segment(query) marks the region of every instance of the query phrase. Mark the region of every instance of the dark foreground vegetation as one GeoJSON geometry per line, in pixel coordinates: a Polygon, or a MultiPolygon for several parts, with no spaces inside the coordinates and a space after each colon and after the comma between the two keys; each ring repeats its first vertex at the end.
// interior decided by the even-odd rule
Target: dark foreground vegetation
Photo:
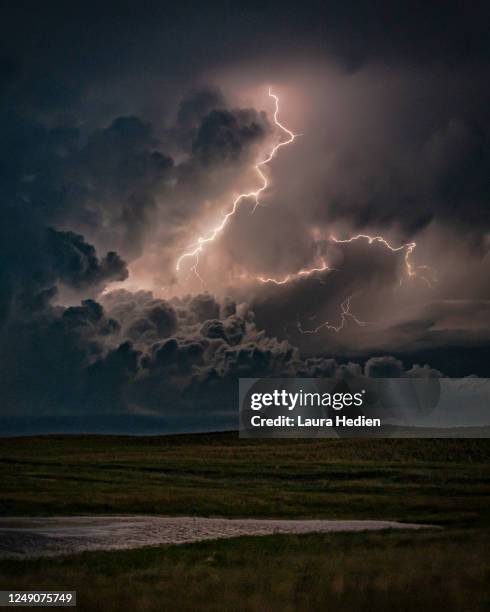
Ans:
{"type": "Polygon", "coordinates": [[[70,558],[0,563],[0,587],[27,590],[42,588],[77,590],[79,604],[76,608],[84,612],[121,611],[277,611],[412,611],[435,610],[472,612],[489,609],[490,601],[490,535],[485,532],[469,534],[458,530],[442,531],[422,532],[382,532],[374,533],[263,537],[223,540],[180,546],[150,548],[128,551],[86,553],[70,558]]]}
{"type": "Polygon", "coordinates": [[[5,516],[142,513],[149,514],[241,517],[372,518],[471,526],[474,522],[490,524],[490,440],[454,439],[432,440],[395,439],[379,440],[312,440],[242,441],[234,433],[222,434],[158,437],[59,436],[0,440],[0,514],[5,516]]]}
{"type": "Polygon", "coordinates": [[[239,441],[235,433],[151,438],[100,437],[53,437],[0,440],[0,510],[3,515],[22,515],[127,513],[226,516],[393,519],[437,524],[444,528],[424,531],[256,537],[126,551],[86,553],[69,558],[0,562],[0,589],[31,590],[41,588],[78,590],[79,610],[284,610],[484,610],[490,607],[490,440],[413,440],[239,441]]]}

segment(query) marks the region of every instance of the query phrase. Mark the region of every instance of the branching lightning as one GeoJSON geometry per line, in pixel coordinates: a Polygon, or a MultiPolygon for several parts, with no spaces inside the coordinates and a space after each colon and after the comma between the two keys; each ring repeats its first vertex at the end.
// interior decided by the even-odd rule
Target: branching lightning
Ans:
{"type": "MultiPolygon", "coordinates": [[[[393,253],[405,251],[404,260],[406,272],[409,278],[419,277],[431,287],[431,281],[426,277],[419,273],[419,270],[426,270],[431,271],[434,281],[435,277],[434,271],[428,266],[420,265],[415,266],[411,260],[411,256],[416,247],[416,242],[407,243],[397,247],[392,246],[386,239],[381,236],[372,236],[365,234],[358,234],[346,239],[337,239],[334,235],[330,236],[330,240],[335,243],[341,244],[350,243],[362,239],[368,240],[369,245],[378,242],[393,253]]],[[[320,267],[315,267],[307,269],[302,269],[295,273],[290,273],[282,278],[277,278],[260,276],[256,276],[255,280],[265,283],[272,283],[278,285],[285,285],[301,277],[309,276],[317,272],[321,272],[329,270],[334,270],[323,259],[320,267]]],[[[353,318],[350,312],[345,312],[349,315],[353,318]]]]}
{"type": "MultiPolygon", "coordinates": [[[[342,244],[350,243],[362,239],[367,240],[370,245],[376,242],[380,243],[389,250],[395,253],[405,251],[404,260],[407,277],[412,278],[418,277],[425,281],[430,288],[432,286],[428,278],[418,273],[418,270],[428,270],[432,272],[434,280],[436,280],[433,270],[428,266],[415,266],[411,260],[411,256],[416,247],[416,242],[407,243],[397,247],[392,246],[383,236],[372,236],[364,234],[358,234],[346,239],[337,239],[334,235],[330,236],[331,241],[335,243],[342,244]]],[[[338,325],[333,325],[328,320],[312,329],[304,329],[298,318],[297,327],[298,331],[303,334],[317,334],[321,329],[326,329],[337,333],[344,329],[348,318],[360,326],[365,326],[371,323],[360,320],[351,312],[350,308],[352,296],[350,296],[341,303],[340,322],[338,325]]]]}
{"type": "Polygon", "coordinates": [[[349,296],[340,305],[341,312],[340,313],[340,322],[337,326],[332,324],[328,321],[326,321],[312,329],[304,329],[298,317],[297,328],[300,333],[305,334],[316,334],[322,329],[326,329],[337,333],[343,330],[348,319],[353,320],[358,326],[365,326],[369,324],[369,322],[359,320],[350,310],[350,303],[353,296],[349,296]]]}
{"type": "Polygon", "coordinates": [[[255,203],[253,211],[260,203],[260,196],[268,188],[268,181],[266,175],[262,172],[262,167],[268,164],[275,156],[279,149],[293,142],[297,135],[284,126],[278,119],[279,111],[279,98],[269,88],[268,95],[275,100],[275,109],[273,117],[275,125],[284,133],[287,135],[287,139],[281,141],[274,146],[267,157],[255,165],[255,170],[261,181],[261,186],[255,190],[239,194],[233,202],[229,211],[223,217],[221,222],[206,236],[202,236],[194,243],[188,247],[189,250],[183,253],[176,262],[176,270],[179,271],[183,260],[187,258],[195,258],[195,263],[192,269],[198,277],[197,267],[200,255],[203,251],[205,245],[214,241],[223,230],[231,217],[235,214],[241,202],[248,199],[254,199],[255,203]]]}
{"type": "MultiPolygon", "coordinates": [[[[252,213],[260,203],[260,197],[269,186],[268,180],[262,169],[275,157],[280,148],[292,143],[298,135],[287,128],[279,121],[279,98],[269,88],[268,95],[274,100],[275,108],[273,117],[274,124],[288,137],[275,145],[265,159],[255,164],[254,168],[259,177],[261,184],[257,189],[239,194],[232,203],[228,212],[224,214],[220,223],[210,231],[208,235],[199,237],[197,241],[189,246],[187,251],[180,256],[176,263],[176,271],[180,270],[182,262],[187,258],[194,259],[191,269],[203,285],[203,281],[198,271],[199,258],[206,244],[213,242],[224,229],[230,219],[236,212],[243,201],[250,199],[255,201],[252,213]]],[[[435,273],[429,266],[421,265],[415,265],[412,261],[412,255],[416,248],[416,242],[411,242],[397,246],[393,246],[382,236],[373,236],[365,234],[358,234],[345,239],[339,239],[332,235],[330,239],[333,243],[340,244],[352,243],[358,240],[367,240],[369,244],[379,243],[393,253],[404,252],[404,261],[406,276],[410,279],[419,278],[432,287],[431,280],[419,272],[423,270],[429,271],[433,281],[437,281],[435,273]]],[[[315,334],[324,329],[336,332],[342,331],[349,319],[359,326],[365,326],[371,323],[358,319],[351,311],[352,295],[344,300],[340,306],[340,321],[338,325],[334,325],[330,321],[326,321],[312,329],[304,329],[298,317],[297,326],[298,331],[303,334],[315,334]]],[[[280,278],[257,276],[250,277],[245,273],[239,278],[250,279],[265,284],[286,285],[303,277],[308,277],[316,273],[335,270],[322,259],[318,267],[306,268],[302,269],[297,272],[289,273],[280,278]]]]}
{"type": "Polygon", "coordinates": [[[284,285],[300,277],[306,277],[318,272],[322,272],[333,269],[326,263],[323,259],[319,268],[302,269],[295,273],[288,274],[282,278],[267,278],[260,275],[254,278],[264,284],[270,283],[278,285],[284,285]]]}
{"type": "Polygon", "coordinates": [[[406,271],[408,278],[418,277],[428,284],[429,287],[432,287],[430,280],[426,277],[418,273],[418,270],[427,270],[432,272],[433,280],[435,280],[435,275],[433,270],[429,266],[421,265],[415,266],[411,260],[411,256],[416,247],[416,243],[414,242],[407,243],[397,247],[392,246],[383,236],[372,236],[364,234],[358,234],[347,239],[338,239],[333,236],[330,237],[333,242],[342,244],[349,243],[362,239],[367,240],[369,244],[373,244],[375,242],[379,242],[392,252],[396,252],[405,251],[404,259],[406,271]]]}

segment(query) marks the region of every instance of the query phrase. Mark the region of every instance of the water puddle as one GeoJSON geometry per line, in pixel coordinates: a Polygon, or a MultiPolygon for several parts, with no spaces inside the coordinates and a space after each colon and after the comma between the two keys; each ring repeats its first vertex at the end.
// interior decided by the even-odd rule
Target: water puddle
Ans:
{"type": "Polygon", "coordinates": [[[240,519],[184,517],[132,516],[19,518],[0,518],[0,559],[63,555],[78,553],[84,551],[126,549],[153,545],[180,544],[210,539],[277,534],[291,534],[368,531],[391,529],[419,529],[431,526],[388,521],[366,520],[287,520],[265,519],[240,519]]]}

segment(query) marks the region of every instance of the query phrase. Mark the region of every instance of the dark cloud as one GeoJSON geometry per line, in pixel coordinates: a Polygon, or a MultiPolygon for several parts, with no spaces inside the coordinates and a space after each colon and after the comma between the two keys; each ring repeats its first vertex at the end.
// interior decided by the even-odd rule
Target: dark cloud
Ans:
{"type": "Polygon", "coordinates": [[[106,340],[120,329],[117,322],[105,316],[102,307],[92,300],[84,300],[80,306],[63,309],[49,307],[29,318],[11,320],[2,332],[2,348],[0,359],[4,402],[1,407],[5,415],[15,413],[22,415],[70,414],[82,409],[83,371],[93,362],[102,357],[103,349],[100,340],[106,340]]]}
{"type": "MultiPolygon", "coordinates": [[[[353,228],[400,226],[408,239],[435,221],[446,227],[464,229],[465,239],[479,242],[490,227],[490,219],[485,202],[490,188],[489,115],[482,110],[489,107],[490,91],[483,87],[479,93],[481,97],[480,117],[475,110],[475,104],[461,105],[456,101],[446,117],[447,109],[437,122],[428,126],[425,134],[410,134],[411,126],[393,142],[393,137],[380,145],[387,148],[378,158],[368,158],[369,151],[347,151],[338,155],[336,172],[346,176],[341,180],[359,186],[359,165],[369,177],[363,181],[362,189],[347,188],[335,193],[327,184],[328,209],[323,210],[330,222],[349,220],[353,228]],[[354,164],[347,158],[349,154],[356,157],[354,164]]],[[[430,76],[421,74],[420,79],[427,80],[430,89],[430,76]]],[[[461,76],[461,86],[465,85],[466,76],[461,76]]],[[[390,103],[389,99],[379,103],[390,103]]]]}
{"type": "Polygon", "coordinates": [[[488,375],[489,245],[490,115],[488,7],[485,3],[428,3],[356,2],[250,4],[239,11],[228,2],[164,4],[151,2],[144,8],[130,4],[13,6],[4,12],[0,29],[0,369],[4,411],[28,417],[91,414],[127,418],[172,417],[189,427],[193,419],[209,426],[235,411],[237,379],[241,376],[306,376],[311,377],[488,375]],[[251,197],[199,256],[199,279],[191,257],[177,274],[175,260],[216,226],[239,193],[258,189],[262,180],[253,166],[282,134],[272,125],[273,103],[266,93],[270,83],[287,101],[279,116],[302,135],[263,169],[269,183],[258,207],[251,197]],[[418,245],[407,265],[407,249],[393,250],[380,242],[335,243],[330,235],[344,238],[357,233],[386,236],[393,246],[413,241],[418,245]],[[294,273],[328,262],[331,269],[294,277],[294,273]],[[406,270],[428,273],[432,286],[406,270]],[[258,281],[288,277],[288,284],[258,281]],[[109,283],[123,283],[124,289],[110,291],[109,283]]]}
{"type": "Polygon", "coordinates": [[[284,53],[289,60],[293,49],[298,55],[321,54],[336,56],[352,68],[367,58],[383,57],[388,61],[396,59],[455,63],[490,56],[485,27],[488,20],[488,5],[477,0],[469,7],[460,1],[438,2],[393,3],[385,0],[375,3],[363,0],[359,2],[306,2],[299,8],[295,2],[270,2],[264,5],[250,3],[239,12],[227,1],[208,2],[204,12],[196,2],[188,1],[169,7],[157,2],[147,2],[144,9],[130,3],[107,3],[103,9],[97,4],[88,1],[82,6],[67,7],[54,1],[42,7],[19,5],[9,7],[2,21],[2,39],[6,57],[15,56],[22,63],[25,76],[19,84],[19,93],[31,95],[23,102],[38,105],[47,98],[50,105],[66,103],[66,90],[84,90],[89,84],[126,73],[135,74],[143,67],[151,75],[164,75],[173,81],[186,76],[194,77],[206,68],[211,69],[225,62],[235,63],[246,58],[255,61],[284,53]],[[41,69],[51,66],[51,73],[47,74],[41,69]]]}
{"type": "Polygon", "coordinates": [[[203,118],[216,109],[226,109],[227,105],[224,95],[219,89],[215,88],[207,87],[192,93],[186,97],[180,102],[177,114],[177,118],[176,127],[170,129],[167,133],[171,140],[175,140],[176,144],[185,151],[190,151],[196,138],[202,122],[203,118]]]}
{"type": "Polygon", "coordinates": [[[184,99],[180,104],[177,117],[178,126],[186,130],[196,128],[200,125],[203,118],[215,109],[219,108],[224,109],[226,106],[226,102],[222,93],[217,89],[206,88],[208,89],[203,89],[184,99]]]}
{"type": "Polygon", "coordinates": [[[200,294],[195,296],[190,300],[189,307],[192,314],[196,317],[197,321],[201,322],[218,317],[220,308],[218,303],[213,296],[206,294],[200,294]]]}
{"type": "Polygon", "coordinates": [[[441,377],[442,375],[438,370],[431,368],[427,364],[422,367],[417,364],[413,365],[407,372],[401,361],[392,356],[384,356],[382,357],[373,357],[367,360],[365,367],[365,375],[372,378],[399,378],[405,376],[419,378],[428,378],[441,377]]]}
{"type": "Polygon", "coordinates": [[[106,128],[94,131],[88,138],[86,143],[68,161],[62,179],[65,183],[64,187],[72,209],[71,215],[67,216],[71,223],[81,226],[91,233],[97,241],[111,244],[128,257],[140,255],[145,234],[151,222],[151,215],[156,213],[156,195],[170,179],[174,161],[159,149],[159,144],[152,125],[136,117],[118,117],[106,128]]]}
{"type": "MultiPolygon", "coordinates": [[[[257,328],[252,311],[242,304],[237,310],[241,313],[199,322],[195,312],[196,298],[180,301],[180,324],[176,324],[176,310],[168,303],[154,298],[150,292],[115,291],[104,296],[104,306],[92,300],[85,300],[80,306],[47,310],[33,321],[17,323],[4,338],[4,347],[8,347],[0,363],[8,404],[4,410],[5,418],[80,415],[91,418],[95,415],[112,414],[115,420],[120,416],[154,415],[179,422],[192,416],[206,427],[225,412],[230,423],[236,410],[236,382],[238,377],[320,377],[351,378],[364,375],[374,377],[407,376],[426,377],[442,375],[428,366],[405,369],[400,361],[392,357],[370,358],[364,366],[354,363],[340,363],[334,359],[319,357],[302,358],[297,349],[286,341],[279,341],[257,328]]],[[[211,295],[201,295],[201,301],[210,303],[211,295]]]]}
{"type": "MultiPolygon", "coordinates": [[[[351,297],[353,313],[359,311],[359,295],[364,305],[363,312],[367,317],[366,306],[372,300],[377,301],[384,290],[397,287],[404,272],[404,263],[403,254],[393,253],[380,244],[370,246],[365,240],[344,245],[334,245],[330,247],[328,259],[331,263],[332,269],[315,272],[308,276],[299,276],[284,285],[269,283],[254,296],[252,303],[258,324],[279,337],[290,337],[297,343],[303,340],[298,327],[306,330],[313,329],[327,321],[336,326],[341,325],[341,304],[351,297]]],[[[309,334],[308,341],[313,340],[309,334]]]]}
{"type": "Polygon", "coordinates": [[[78,290],[96,291],[112,280],[123,280],[128,276],[125,262],[115,252],[109,252],[102,258],[98,257],[94,247],[85,241],[83,236],[70,232],[62,232],[35,223],[35,217],[28,215],[28,207],[19,202],[17,207],[6,205],[0,211],[3,223],[0,232],[0,247],[4,268],[0,277],[1,311],[3,322],[20,317],[29,317],[33,314],[44,310],[57,293],[57,287],[59,283],[78,290]]]}
{"type": "Polygon", "coordinates": [[[126,279],[128,275],[126,265],[116,252],[108,252],[103,259],[99,260],[94,247],[84,241],[83,236],[70,232],[60,232],[48,227],[46,251],[53,259],[53,266],[59,281],[75,288],[82,288],[94,285],[104,285],[113,280],[121,281],[126,279]]]}
{"type": "MultiPolygon", "coordinates": [[[[0,248],[5,266],[1,276],[2,288],[1,315],[6,318],[15,294],[21,295],[23,303],[41,301],[54,297],[57,283],[94,294],[110,281],[123,281],[128,275],[122,256],[131,259],[141,255],[144,243],[159,227],[153,218],[161,216],[160,205],[171,217],[173,205],[180,218],[177,225],[184,224],[190,209],[183,206],[182,199],[174,190],[186,190],[186,182],[190,186],[203,165],[234,162],[265,136],[267,120],[252,110],[209,111],[209,104],[224,102],[217,93],[209,93],[182,106],[177,127],[196,129],[192,140],[195,151],[182,165],[187,171],[176,168],[172,158],[163,152],[153,124],[134,116],[119,116],[104,127],[85,133],[73,123],[53,126],[35,116],[22,115],[8,106],[0,110],[0,122],[4,135],[0,152],[0,215],[2,224],[0,248]],[[110,249],[104,257],[98,258],[94,244],[110,249]],[[213,122],[213,112],[225,120],[213,122]]],[[[161,330],[157,312],[147,326],[161,330]]]]}
{"type": "Polygon", "coordinates": [[[254,110],[248,109],[234,111],[220,110],[214,110],[207,114],[203,119],[192,146],[192,152],[199,162],[205,165],[221,162],[236,161],[241,159],[245,151],[249,151],[249,145],[264,137],[268,126],[265,114],[260,115],[254,110]]]}

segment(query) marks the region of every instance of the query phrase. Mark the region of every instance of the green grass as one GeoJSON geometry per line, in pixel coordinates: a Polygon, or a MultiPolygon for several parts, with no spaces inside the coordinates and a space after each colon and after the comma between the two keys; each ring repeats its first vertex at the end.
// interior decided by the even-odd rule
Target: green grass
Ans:
{"type": "Polygon", "coordinates": [[[383,518],[453,525],[490,524],[490,440],[455,439],[435,440],[240,440],[232,433],[224,434],[143,438],[98,436],[59,436],[0,440],[0,515],[31,515],[130,513],[242,517],[383,518]]]}
{"type": "Polygon", "coordinates": [[[126,551],[86,553],[68,558],[0,562],[0,589],[30,590],[42,588],[78,590],[79,611],[143,610],[216,611],[360,611],[411,610],[477,611],[490,609],[490,441],[486,439],[400,440],[239,440],[236,434],[204,435],[145,438],[94,436],[59,436],[0,440],[0,514],[7,515],[115,514],[128,513],[245,517],[371,518],[426,522],[441,525],[443,529],[400,532],[256,537],[126,551]]]}
{"type": "Polygon", "coordinates": [[[425,532],[392,532],[325,535],[250,537],[180,546],[149,548],[129,551],[86,553],[71,558],[0,563],[0,588],[25,590],[40,589],[63,589],[78,590],[78,610],[90,612],[133,611],[294,611],[405,611],[440,610],[458,612],[488,610],[490,605],[490,532],[438,531],[425,532]]]}

